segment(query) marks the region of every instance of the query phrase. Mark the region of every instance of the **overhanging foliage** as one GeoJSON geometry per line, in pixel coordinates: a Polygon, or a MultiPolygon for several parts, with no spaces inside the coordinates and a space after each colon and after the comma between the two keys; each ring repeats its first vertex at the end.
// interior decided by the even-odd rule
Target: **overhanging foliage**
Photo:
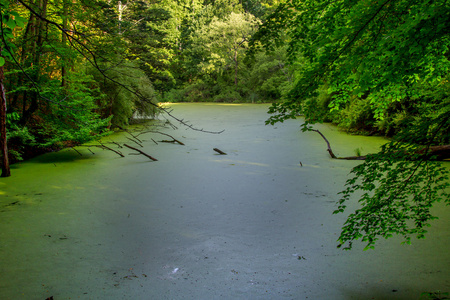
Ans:
{"type": "Polygon", "coordinates": [[[308,123],[321,122],[328,116],[334,117],[329,112],[340,112],[357,102],[373,118],[370,122],[382,129],[387,118],[394,125],[397,133],[393,141],[384,147],[381,152],[370,156],[365,162],[352,170],[353,178],[348,180],[336,213],[343,212],[352,195],[358,194],[360,207],[347,219],[339,239],[340,244],[348,242],[347,249],[351,248],[352,242],[360,238],[371,248],[379,237],[387,238],[395,234],[402,234],[408,243],[412,235],[423,237],[430,222],[434,218],[430,212],[431,205],[440,201],[449,202],[447,169],[427,152],[430,146],[449,144],[450,124],[449,120],[450,20],[450,2],[443,0],[434,1],[350,0],[307,0],[303,1],[284,1],[267,20],[255,37],[254,50],[259,48],[260,42],[269,52],[286,43],[290,64],[296,66],[295,84],[284,100],[273,105],[269,112],[273,114],[266,123],[272,124],[302,115],[307,120],[302,129],[309,130],[308,123]],[[330,111],[322,115],[319,108],[325,103],[330,111]],[[319,91],[326,101],[318,102],[319,91]]]}

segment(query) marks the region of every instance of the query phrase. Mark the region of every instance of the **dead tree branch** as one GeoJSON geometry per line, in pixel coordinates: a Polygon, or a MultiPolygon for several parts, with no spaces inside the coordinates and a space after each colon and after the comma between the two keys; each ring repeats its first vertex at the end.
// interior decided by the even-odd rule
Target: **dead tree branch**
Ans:
{"type": "Polygon", "coordinates": [[[112,143],[117,145],[119,148],[123,148],[120,144],[114,141],[111,141],[112,143]]]}
{"type": "MultiPolygon", "coordinates": [[[[418,149],[412,152],[413,153],[426,155],[429,157],[435,157],[432,159],[440,160],[444,160],[450,158],[450,145],[442,145],[440,146],[431,146],[418,149]]],[[[332,150],[329,142],[326,138],[320,131],[315,129],[311,129],[311,131],[314,131],[320,134],[327,144],[327,150],[332,158],[336,159],[351,160],[365,160],[367,156],[359,156],[337,157],[335,156],[332,150]]]]}
{"type": "Polygon", "coordinates": [[[141,132],[140,134],[151,133],[155,133],[167,136],[173,139],[171,140],[173,141],[159,141],[162,142],[166,142],[173,143],[175,142],[181,145],[186,145],[180,141],[176,139],[172,136],[168,134],[157,131],[152,130],[148,130],[148,131],[141,132]]]}
{"type": "Polygon", "coordinates": [[[336,159],[337,158],[334,154],[332,150],[329,142],[326,138],[320,131],[315,129],[311,129],[311,131],[314,131],[320,134],[327,144],[327,150],[332,158],[336,159]]]}
{"type": "Polygon", "coordinates": [[[327,150],[332,158],[334,159],[353,160],[365,160],[366,158],[366,156],[358,156],[340,157],[336,157],[332,150],[329,142],[326,138],[320,131],[315,129],[311,129],[311,131],[314,131],[320,134],[327,144],[327,150]]]}
{"type": "Polygon", "coordinates": [[[153,161],[158,161],[156,160],[158,159],[154,158],[153,157],[138,149],[130,146],[126,144],[124,144],[124,146],[136,151],[141,154],[147,157],[153,161]]]}
{"type": "Polygon", "coordinates": [[[97,147],[111,151],[119,155],[119,156],[124,157],[124,155],[119,151],[113,149],[105,145],[100,142],[99,141],[100,145],[94,145],[97,147]]]}
{"type": "Polygon", "coordinates": [[[127,137],[126,136],[127,139],[135,143],[141,147],[143,147],[143,145],[137,141],[131,138],[127,137]]]}
{"type": "Polygon", "coordinates": [[[77,152],[81,157],[82,155],[78,150],[73,147],[69,147],[76,152],[77,152]]]}
{"type": "Polygon", "coordinates": [[[122,127],[117,125],[118,128],[124,131],[130,135],[135,139],[141,143],[143,142],[136,136],[138,135],[135,135],[128,130],[122,127]]]}
{"type": "Polygon", "coordinates": [[[213,150],[217,152],[221,155],[226,155],[228,154],[224,152],[217,148],[213,148],[213,150]]]}

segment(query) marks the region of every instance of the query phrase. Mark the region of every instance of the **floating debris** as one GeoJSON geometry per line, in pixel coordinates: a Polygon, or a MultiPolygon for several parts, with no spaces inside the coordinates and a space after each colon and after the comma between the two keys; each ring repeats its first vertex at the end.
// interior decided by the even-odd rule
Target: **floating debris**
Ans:
{"type": "Polygon", "coordinates": [[[228,154],[224,152],[217,148],[213,148],[213,150],[217,152],[221,155],[226,155],[228,154]]]}

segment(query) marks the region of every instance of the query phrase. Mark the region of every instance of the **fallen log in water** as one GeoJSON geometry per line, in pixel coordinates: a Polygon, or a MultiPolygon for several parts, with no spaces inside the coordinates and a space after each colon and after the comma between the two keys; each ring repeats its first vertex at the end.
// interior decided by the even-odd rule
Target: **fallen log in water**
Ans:
{"type": "MultiPolygon", "coordinates": [[[[414,154],[422,154],[422,155],[426,154],[427,157],[433,157],[437,160],[444,160],[450,158],[450,145],[443,145],[441,146],[434,146],[424,147],[420,149],[413,151],[414,154]]],[[[315,129],[311,129],[311,131],[314,131],[320,134],[327,144],[327,150],[332,158],[336,159],[353,160],[365,160],[367,156],[360,156],[338,157],[335,156],[332,150],[329,142],[326,138],[320,131],[315,129]]]]}
{"type": "Polygon", "coordinates": [[[441,145],[439,146],[430,146],[428,149],[425,147],[422,149],[417,150],[416,152],[420,154],[427,154],[427,156],[435,156],[437,160],[443,160],[450,159],[450,145],[441,145]]]}
{"type": "Polygon", "coordinates": [[[334,154],[332,150],[329,142],[326,138],[320,131],[315,129],[311,129],[311,130],[316,132],[320,134],[327,144],[327,150],[329,153],[331,157],[336,159],[337,158],[334,154]]]}
{"type": "Polygon", "coordinates": [[[136,151],[141,154],[145,156],[154,161],[158,161],[156,160],[158,159],[154,158],[153,157],[138,149],[130,146],[126,144],[123,144],[124,146],[136,151]]]}

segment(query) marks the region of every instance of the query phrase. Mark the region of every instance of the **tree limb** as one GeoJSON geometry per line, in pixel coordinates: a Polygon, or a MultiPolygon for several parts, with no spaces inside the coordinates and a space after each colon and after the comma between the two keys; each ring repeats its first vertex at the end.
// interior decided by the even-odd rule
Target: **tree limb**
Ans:
{"type": "Polygon", "coordinates": [[[96,145],[94,146],[100,147],[100,148],[109,150],[117,154],[122,157],[124,157],[124,155],[119,151],[118,151],[106,146],[100,142],[99,141],[100,145],[96,145]]]}
{"type": "Polygon", "coordinates": [[[158,159],[154,158],[153,157],[138,149],[130,146],[126,144],[124,144],[124,146],[136,151],[145,156],[154,161],[158,161],[156,160],[158,159]]]}
{"type": "Polygon", "coordinates": [[[163,142],[175,142],[181,145],[186,145],[180,141],[176,139],[172,136],[168,134],[157,131],[149,130],[147,131],[142,132],[138,135],[148,133],[152,132],[150,133],[156,133],[167,136],[173,139],[173,141],[160,141],[163,142]]]}
{"type": "MultiPolygon", "coordinates": [[[[421,154],[427,157],[435,156],[437,160],[444,160],[450,158],[450,145],[446,145],[434,146],[426,145],[428,146],[416,150],[412,152],[416,154],[421,154]]],[[[337,157],[335,156],[332,150],[329,142],[323,134],[319,130],[315,129],[310,129],[310,131],[316,132],[320,134],[327,144],[327,149],[332,159],[355,160],[365,160],[367,156],[359,156],[337,157]]]]}

